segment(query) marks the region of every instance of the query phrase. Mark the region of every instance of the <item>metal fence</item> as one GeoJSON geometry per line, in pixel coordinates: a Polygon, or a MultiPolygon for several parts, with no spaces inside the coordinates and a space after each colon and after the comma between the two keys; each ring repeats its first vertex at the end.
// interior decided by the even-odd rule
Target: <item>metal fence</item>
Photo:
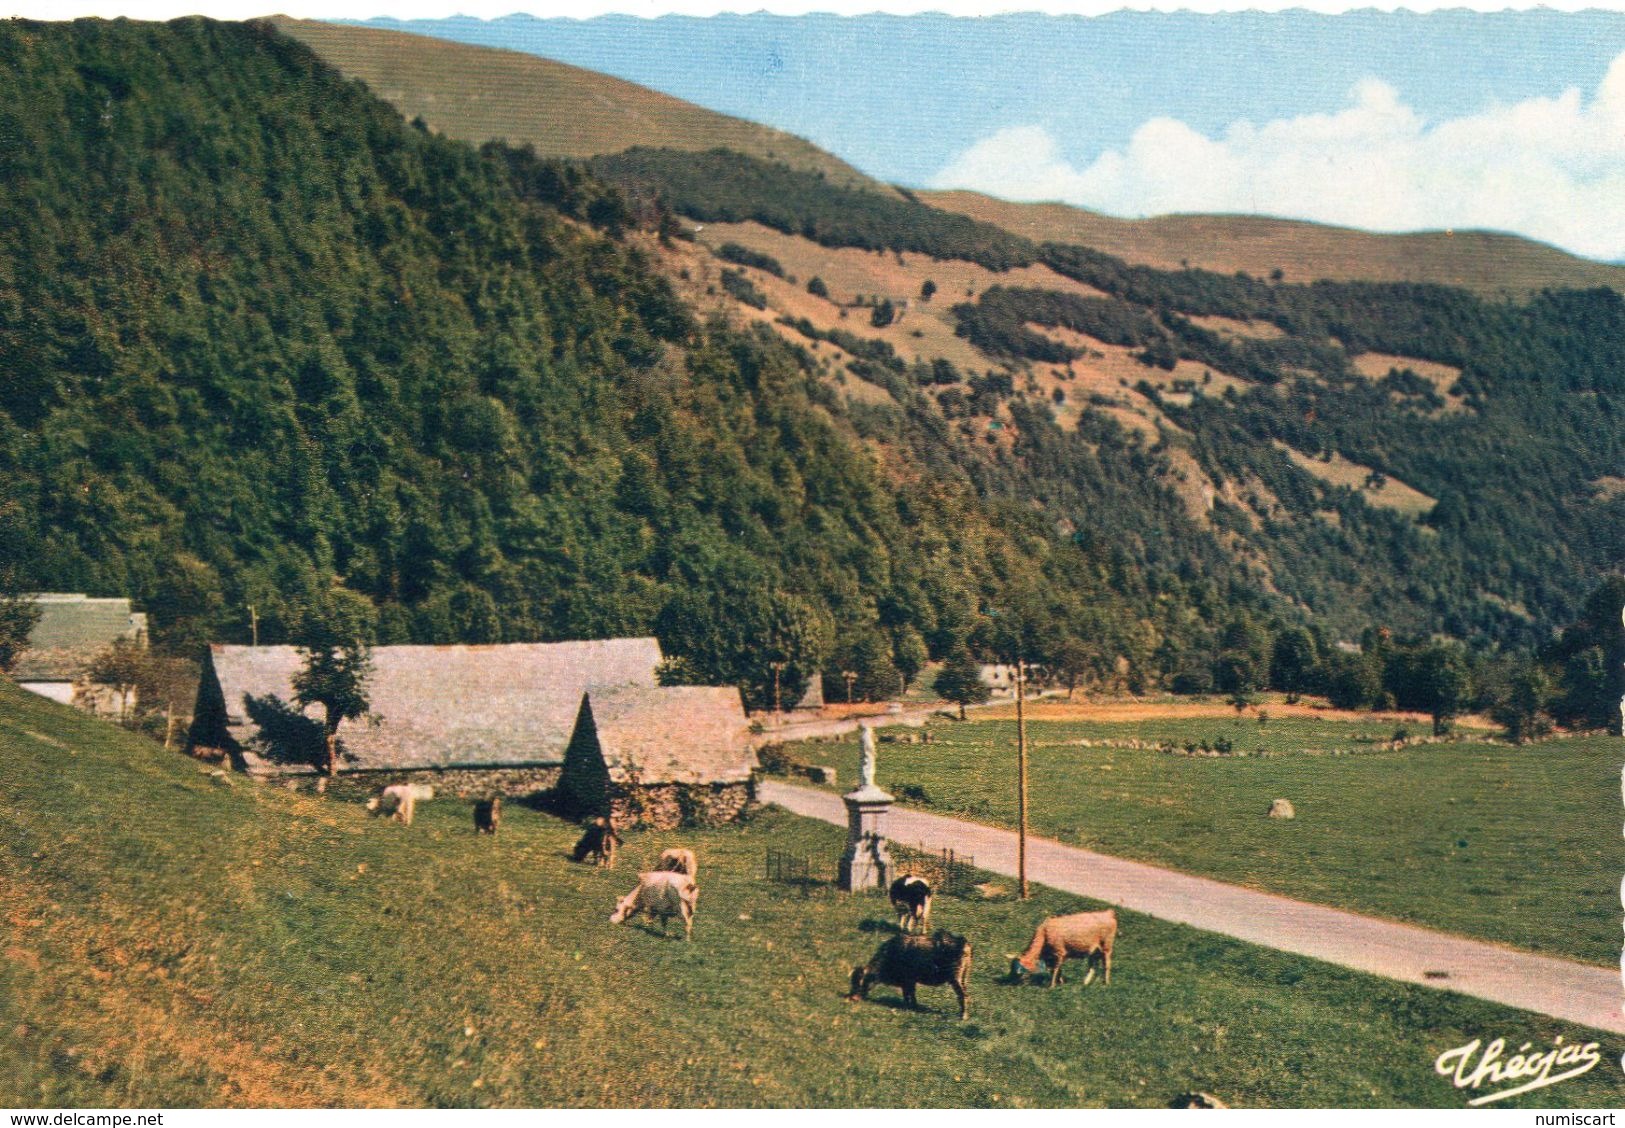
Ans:
{"type": "Polygon", "coordinates": [[[768,849],[765,855],[765,876],[768,881],[798,887],[805,893],[816,887],[835,884],[835,866],[814,863],[810,856],[794,854],[782,850],[768,849]]]}
{"type": "Polygon", "coordinates": [[[923,879],[930,885],[935,894],[961,897],[973,894],[976,882],[974,857],[948,848],[936,850],[926,848],[922,845],[909,846],[894,842],[889,848],[897,874],[910,873],[923,879]]]}
{"type": "MultiPolygon", "coordinates": [[[[932,850],[920,845],[911,846],[891,842],[888,847],[892,859],[894,875],[913,874],[930,884],[935,894],[959,897],[971,896],[975,891],[976,874],[974,857],[951,849],[932,850]]],[[[818,863],[810,856],[769,848],[764,852],[765,875],[766,881],[797,887],[805,893],[815,888],[833,886],[837,878],[837,863],[818,863]]]]}

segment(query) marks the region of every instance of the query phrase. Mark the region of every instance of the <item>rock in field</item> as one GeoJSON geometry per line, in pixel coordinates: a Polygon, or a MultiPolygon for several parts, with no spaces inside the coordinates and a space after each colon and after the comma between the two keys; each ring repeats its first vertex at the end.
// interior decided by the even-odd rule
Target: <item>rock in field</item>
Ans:
{"type": "Polygon", "coordinates": [[[1268,811],[1268,817],[1280,819],[1294,819],[1296,814],[1292,803],[1288,800],[1283,798],[1273,800],[1268,811]]]}

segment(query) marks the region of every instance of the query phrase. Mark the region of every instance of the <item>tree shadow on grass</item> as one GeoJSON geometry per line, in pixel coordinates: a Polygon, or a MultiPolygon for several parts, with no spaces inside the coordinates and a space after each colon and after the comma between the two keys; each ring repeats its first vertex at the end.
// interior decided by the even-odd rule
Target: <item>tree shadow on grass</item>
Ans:
{"type": "Polygon", "coordinates": [[[320,768],[325,754],[325,734],[322,724],[299,711],[292,705],[273,695],[258,697],[244,694],[245,710],[258,729],[254,742],[257,752],[269,762],[283,766],[301,765],[320,768]]]}

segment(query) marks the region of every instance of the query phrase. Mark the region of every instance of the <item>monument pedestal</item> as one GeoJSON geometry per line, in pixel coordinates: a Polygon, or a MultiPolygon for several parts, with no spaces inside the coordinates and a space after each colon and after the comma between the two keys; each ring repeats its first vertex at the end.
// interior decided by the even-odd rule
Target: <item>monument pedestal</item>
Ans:
{"type": "Polygon", "coordinates": [[[894,801],[893,796],[871,783],[843,796],[848,813],[849,835],[847,846],[840,863],[839,886],[846,892],[889,887],[893,865],[885,843],[884,828],[885,816],[894,801]]]}

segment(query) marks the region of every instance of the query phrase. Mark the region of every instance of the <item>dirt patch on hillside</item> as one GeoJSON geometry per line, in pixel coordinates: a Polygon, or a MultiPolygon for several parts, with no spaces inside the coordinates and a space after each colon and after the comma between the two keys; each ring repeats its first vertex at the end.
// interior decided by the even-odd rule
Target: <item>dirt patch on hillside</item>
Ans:
{"type": "Polygon", "coordinates": [[[1357,373],[1374,382],[1383,380],[1390,372],[1409,370],[1429,383],[1445,401],[1444,412],[1467,411],[1463,396],[1451,393],[1461,374],[1461,369],[1446,364],[1392,354],[1371,352],[1356,355],[1351,358],[1351,365],[1357,373]]]}
{"type": "Polygon", "coordinates": [[[1368,504],[1394,510],[1418,519],[1430,512],[1435,504],[1435,499],[1398,479],[1375,473],[1372,468],[1351,461],[1334,452],[1329,462],[1314,458],[1277,441],[1275,445],[1288,454],[1296,465],[1327,484],[1345,486],[1359,493],[1368,504]]]}
{"type": "Polygon", "coordinates": [[[1242,320],[1214,315],[1207,316],[1193,316],[1188,318],[1193,324],[1232,339],[1276,340],[1286,336],[1285,332],[1271,322],[1252,320],[1242,320]]]}

